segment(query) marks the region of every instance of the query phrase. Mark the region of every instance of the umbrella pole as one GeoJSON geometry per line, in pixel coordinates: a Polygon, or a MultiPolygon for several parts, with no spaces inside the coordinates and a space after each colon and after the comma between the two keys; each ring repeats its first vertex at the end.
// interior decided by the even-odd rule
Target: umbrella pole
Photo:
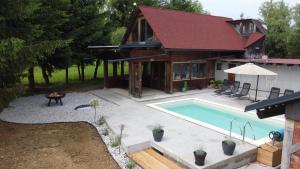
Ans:
{"type": "Polygon", "coordinates": [[[259,75],[257,75],[257,82],[256,87],[255,100],[254,99],[255,103],[257,101],[257,97],[258,87],[259,79],[259,75]]]}

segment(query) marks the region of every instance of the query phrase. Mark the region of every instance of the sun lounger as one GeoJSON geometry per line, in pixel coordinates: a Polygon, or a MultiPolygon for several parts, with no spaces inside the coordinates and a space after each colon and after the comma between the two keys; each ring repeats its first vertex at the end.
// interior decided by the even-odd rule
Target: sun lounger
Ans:
{"type": "Polygon", "coordinates": [[[225,78],[221,87],[221,89],[215,91],[215,93],[219,94],[223,92],[224,92],[230,88],[229,81],[226,79],[225,78]]]}
{"type": "Polygon", "coordinates": [[[233,86],[229,92],[221,93],[225,95],[229,95],[236,94],[237,93],[240,86],[240,82],[239,81],[235,81],[233,86]]]}
{"type": "Polygon", "coordinates": [[[278,98],[280,93],[280,88],[272,87],[270,93],[269,97],[268,98],[269,100],[272,99],[278,98]]]}
{"type": "Polygon", "coordinates": [[[250,83],[244,83],[240,92],[237,94],[232,95],[232,96],[240,98],[245,96],[249,95],[249,93],[251,85],[250,83]]]}
{"type": "Polygon", "coordinates": [[[291,94],[294,94],[294,90],[285,89],[284,94],[284,96],[291,94]]]}

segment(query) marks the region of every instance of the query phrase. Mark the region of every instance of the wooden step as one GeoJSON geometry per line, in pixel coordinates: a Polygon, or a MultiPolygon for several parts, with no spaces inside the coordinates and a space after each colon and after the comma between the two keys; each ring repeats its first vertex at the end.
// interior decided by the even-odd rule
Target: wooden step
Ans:
{"type": "Polygon", "coordinates": [[[172,161],[168,159],[162,155],[153,150],[154,149],[149,148],[138,152],[132,153],[130,156],[138,165],[145,169],[182,169],[182,168],[172,161]]]}

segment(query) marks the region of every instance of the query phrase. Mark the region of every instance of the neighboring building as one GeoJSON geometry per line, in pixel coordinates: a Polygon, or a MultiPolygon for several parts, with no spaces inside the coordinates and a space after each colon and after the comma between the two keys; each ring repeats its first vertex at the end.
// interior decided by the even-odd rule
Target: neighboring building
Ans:
{"type": "MultiPolygon", "coordinates": [[[[129,65],[129,74],[128,79],[124,78],[118,78],[117,71],[117,66],[114,67],[114,73],[113,78],[108,78],[107,72],[104,76],[106,87],[116,87],[118,83],[127,84],[123,82],[128,80],[128,87],[131,94],[136,97],[141,97],[143,87],[147,87],[162,90],[168,93],[172,93],[176,91],[180,91],[185,82],[189,89],[203,88],[207,87],[210,80],[215,78],[215,64],[218,59],[233,58],[241,59],[248,58],[258,58],[262,55],[263,43],[266,32],[266,30],[260,21],[251,19],[233,20],[230,18],[178,11],[174,10],[140,6],[132,15],[131,23],[128,27],[121,45],[113,49],[109,48],[109,52],[115,50],[117,54],[110,58],[104,58],[105,67],[108,68],[107,63],[107,59],[112,61],[115,65],[119,62],[124,65],[124,61],[127,61],[129,65]]],[[[106,54],[106,47],[91,47],[106,54]]],[[[124,71],[124,67],[120,69],[124,71]]]]}

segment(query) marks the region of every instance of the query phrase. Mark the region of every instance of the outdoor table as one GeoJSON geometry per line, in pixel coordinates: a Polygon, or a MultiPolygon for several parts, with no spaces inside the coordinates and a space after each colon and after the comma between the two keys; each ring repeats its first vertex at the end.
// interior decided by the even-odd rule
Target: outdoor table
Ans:
{"type": "Polygon", "coordinates": [[[47,98],[49,99],[48,106],[50,106],[51,102],[51,100],[55,100],[55,101],[57,105],[59,100],[60,105],[63,105],[62,99],[65,95],[65,93],[52,92],[54,93],[47,94],[46,97],[47,98]]]}

